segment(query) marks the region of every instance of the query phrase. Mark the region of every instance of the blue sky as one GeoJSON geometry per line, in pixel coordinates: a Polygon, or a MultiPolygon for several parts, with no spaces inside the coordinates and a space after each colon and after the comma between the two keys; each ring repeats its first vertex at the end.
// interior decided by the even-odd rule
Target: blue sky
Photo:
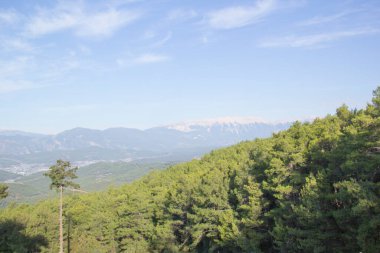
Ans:
{"type": "Polygon", "coordinates": [[[292,0],[214,1],[128,0],[38,1],[2,0],[0,7],[0,129],[14,129],[46,133],[53,133],[79,126],[100,129],[123,126],[145,128],[185,121],[233,116],[246,117],[256,117],[272,121],[302,120],[335,112],[336,107],[344,103],[352,107],[363,107],[370,101],[372,92],[380,83],[380,1],[343,0],[327,1],[292,0]]]}

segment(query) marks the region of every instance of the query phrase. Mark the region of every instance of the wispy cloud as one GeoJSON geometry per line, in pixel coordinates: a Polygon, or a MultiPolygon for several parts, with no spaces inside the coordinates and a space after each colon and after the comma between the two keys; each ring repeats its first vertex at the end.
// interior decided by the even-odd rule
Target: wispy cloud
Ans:
{"type": "Polygon", "coordinates": [[[122,68],[135,66],[138,65],[151,64],[163,62],[170,60],[170,57],[166,55],[160,54],[146,53],[138,56],[134,56],[130,54],[129,55],[125,57],[121,57],[116,60],[117,65],[122,68]]]}
{"type": "Polygon", "coordinates": [[[156,32],[152,30],[148,30],[144,33],[143,38],[146,39],[151,39],[155,37],[156,37],[156,32]]]}
{"type": "Polygon", "coordinates": [[[30,52],[34,50],[33,46],[28,42],[24,40],[17,38],[2,38],[4,39],[0,39],[0,48],[7,51],[17,51],[30,52]]]}
{"type": "Polygon", "coordinates": [[[187,20],[194,18],[198,16],[198,14],[195,10],[191,9],[176,9],[170,11],[167,16],[167,20],[169,21],[182,20],[180,21],[187,20]]]}
{"type": "Polygon", "coordinates": [[[112,9],[107,11],[96,14],[92,16],[87,16],[82,19],[77,25],[77,34],[84,36],[107,36],[111,35],[118,30],[123,27],[129,24],[135,20],[140,17],[140,13],[127,11],[121,11],[112,9]]]}
{"type": "Polygon", "coordinates": [[[20,17],[20,15],[13,10],[0,10],[0,23],[11,24],[12,24],[18,21],[20,17]]]}
{"type": "Polygon", "coordinates": [[[28,35],[36,37],[51,33],[70,29],[74,31],[76,35],[83,36],[107,36],[111,35],[118,30],[134,21],[135,20],[140,17],[141,13],[134,11],[130,11],[114,9],[109,9],[96,12],[86,12],[84,8],[80,5],[76,7],[63,5],[59,5],[53,9],[40,9],[37,14],[30,19],[25,29],[28,35]]]}
{"type": "Polygon", "coordinates": [[[73,10],[62,8],[57,8],[53,10],[40,9],[36,15],[31,18],[25,28],[28,35],[35,36],[40,36],[51,33],[66,29],[71,28],[78,24],[81,18],[82,13],[81,10],[73,10]]]}
{"type": "Polygon", "coordinates": [[[259,0],[252,6],[240,6],[230,7],[211,12],[207,16],[207,21],[209,26],[216,29],[230,29],[237,28],[249,25],[255,23],[259,22],[266,16],[276,9],[276,0],[259,0]]]}
{"type": "Polygon", "coordinates": [[[153,43],[152,47],[160,47],[167,43],[172,37],[172,33],[170,30],[165,36],[154,43],[153,43]]]}
{"type": "Polygon", "coordinates": [[[314,47],[323,45],[330,42],[346,38],[355,37],[363,35],[368,35],[372,34],[379,33],[380,31],[379,29],[372,29],[366,28],[368,29],[362,29],[343,31],[325,33],[321,33],[309,35],[297,36],[287,36],[285,37],[266,40],[259,44],[260,47],[290,47],[294,48],[307,47],[314,47]]]}
{"type": "Polygon", "coordinates": [[[357,10],[355,11],[345,11],[331,15],[321,16],[317,16],[307,20],[303,21],[298,24],[301,26],[307,26],[323,24],[332,22],[340,19],[351,14],[355,13],[360,11],[361,10],[357,10]]]}
{"type": "Polygon", "coordinates": [[[134,62],[138,64],[144,64],[155,63],[164,62],[169,60],[169,57],[165,55],[153,54],[143,54],[135,59],[134,62]]]}
{"type": "Polygon", "coordinates": [[[118,7],[132,4],[144,1],[145,0],[108,0],[107,3],[108,6],[111,7],[118,7]]]}
{"type": "Polygon", "coordinates": [[[78,70],[82,70],[88,67],[89,68],[94,69],[92,65],[81,58],[83,56],[70,53],[64,57],[54,58],[56,57],[50,58],[46,57],[42,59],[35,55],[15,57],[7,60],[0,60],[0,93],[4,93],[43,88],[54,86],[64,85],[71,82],[74,78],[72,73],[78,70]]]}

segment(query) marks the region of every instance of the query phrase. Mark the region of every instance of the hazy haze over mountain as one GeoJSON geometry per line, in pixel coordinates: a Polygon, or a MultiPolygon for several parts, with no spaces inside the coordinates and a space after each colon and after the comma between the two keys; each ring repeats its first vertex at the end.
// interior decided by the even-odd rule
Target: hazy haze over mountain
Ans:
{"type": "Polygon", "coordinates": [[[144,130],[129,128],[111,128],[103,130],[98,130],[83,128],[75,128],[53,135],[45,135],[13,131],[0,131],[0,169],[20,173],[29,173],[46,168],[47,165],[57,159],[64,158],[80,164],[86,164],[98,161],[128,161],[139,159],[180,160],[191,159],[215,148],[226,146],[246,140],[250,140],[260,137],[268,137],[273,133],[287,128],[290,123],[271,123],[252,118],[235,118],[231,117],[183,123],[151,128],[144,130]]]}

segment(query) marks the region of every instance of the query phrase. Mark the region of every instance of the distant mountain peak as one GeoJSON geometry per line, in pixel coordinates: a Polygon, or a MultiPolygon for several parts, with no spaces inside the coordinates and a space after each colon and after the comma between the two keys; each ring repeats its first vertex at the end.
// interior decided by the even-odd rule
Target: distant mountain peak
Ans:
{"type": "Polygon", "coordinates": [[[193,128],[194,126],[207,127],[211,127],[217,125],[239,125],[260,124],[272,124],[272,123],[256,117],[221,117],[223,118],[205,119],[204,120],[188,121],[184,122],[170,125],[166,126],[167,128],[183,132],[190,132],[194,130],[193,128]]]}

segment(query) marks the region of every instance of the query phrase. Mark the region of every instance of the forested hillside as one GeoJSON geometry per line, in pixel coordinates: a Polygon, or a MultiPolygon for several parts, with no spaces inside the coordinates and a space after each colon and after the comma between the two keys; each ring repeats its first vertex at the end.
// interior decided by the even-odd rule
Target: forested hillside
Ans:
{"type": "MultiPolygon", "coordinates": [[[[212,152],[201,159],[171,167],[164,171],[152,173],[133,183],[101,193],[79,194],[64,199],[65,231],[65,248],[73,252],[311,252],[380,252],[380,87],[374,93],[373,101],[363,110],[350,110],[345,106],[338,108],[337,113],[310,123],[296,123],[288,130],[274,134],[272,138],[255,140],[212,152]]],[[[39,248],[43,252],[58,252],[58,201],[49,200],[33,205],[11,206],[0,211],[0,252],[36,252],[39,248]]]]}

